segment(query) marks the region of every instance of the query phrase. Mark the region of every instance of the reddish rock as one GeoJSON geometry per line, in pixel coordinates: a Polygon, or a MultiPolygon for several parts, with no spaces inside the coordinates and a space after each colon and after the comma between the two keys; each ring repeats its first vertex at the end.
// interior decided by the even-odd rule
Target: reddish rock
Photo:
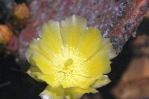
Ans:
{"type": "Polygon", "coordinates": [[[29,6],[30,10],[30,19],[29,19],[25,29],[23,29],[19,37],[20,46],[18,54],[23,57],[25,49],[28,44],[28,43],[33,37],[37,37],[37,35],[40,29],[42,24],[50,19],[56,20],[60,20],[66,18],[64,17],[69,16],[75,14],[87,18],[89,27],[90,26],[97,26],[100,30],[101,31],[104,38],[110,37],[112,43],[118,54],[121,51],[122,47],[131,35],[143,18],[144,15],[147,10],[148,6],[148,0],[39,0],[35,0],[31,1],[29,6]]]}

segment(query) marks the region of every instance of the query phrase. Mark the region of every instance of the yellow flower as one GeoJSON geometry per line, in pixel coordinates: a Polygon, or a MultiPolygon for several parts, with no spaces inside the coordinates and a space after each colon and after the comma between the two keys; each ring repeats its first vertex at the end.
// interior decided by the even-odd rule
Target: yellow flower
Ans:
{"type": "MultiPolygon", "coordinates": [[[[26,56],[28,60],[31,64],[32,65],[29,71],[28,71],[30,75],[36,79],[41,81],[45,81],[50,87],[47,88],[49,93],[53,93],[52,89],[59,88],[63,89],[64,90],[64,94],[60,94],[62,95],[70,97],[70,99],[76,99],[80,97],[85,93],[93,92],[94,93],[98,91],[94,89],[100,87],[110,82],[108,78],[105,74],[109,73],[111,69],[110,66],[110,59],[114,57],[115,57],[115,52],[109,40],[110,39],[103,39],[101,34],[97,28],[89,27],[87,27],[87,23],[86,19],[83,18],[78,16],[73,15],[72,17],[67,17],[66,19],[59,22],[50,20],[50,21],[44,24],[41,30],[41,33],[39,34],[40,38],[36,39],[33,40],[30,44],[28,50],[27,48],[26,56]]],[[[54,91],[55,94],[58,91],[54,91]]],[[[53,99],[57,99],[59,98],[55,98],[53,99]]]]}

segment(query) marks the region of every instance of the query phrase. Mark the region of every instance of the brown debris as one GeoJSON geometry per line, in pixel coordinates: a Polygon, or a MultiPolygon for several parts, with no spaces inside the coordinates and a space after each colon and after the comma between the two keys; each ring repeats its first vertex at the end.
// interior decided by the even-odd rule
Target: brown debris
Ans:
{"type": "Polygon", "coordinates": [[[100,94],[101,93],[95,93],[97,94],[92,94],[88,95],[90,94],[86,94],[80,99],[103,99],[100,94]]]}
{"type": "Polygon", "coordinates": [[[134,41],[135,49],[139,51],[133,54],[138,54],[139,52],[139,56],[136,57],[136,56],[132,59],[130,65],[129,65],[127,70],[126,71],[123,75],[118,86],[114,89],[114,93],[117,98],[118,99],[138,99],[149,98],[149,45],[143,46],[138,46],[141,45],[145,45],[146,43],[149,39],[149,37],[145,36],[140,36],[134,41]]]}
{"type": "Polygon", "coordinates": [[[147,18],[149,18],[149,8],[145,16],[147,18]]]}

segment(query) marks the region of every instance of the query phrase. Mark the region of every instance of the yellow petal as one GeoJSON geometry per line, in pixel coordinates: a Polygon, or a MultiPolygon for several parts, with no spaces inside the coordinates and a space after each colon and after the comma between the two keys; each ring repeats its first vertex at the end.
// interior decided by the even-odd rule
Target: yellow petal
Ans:
{"type": "Polygon", "coordinates": [[[106,54],[103,49],[102,51],[100,51],[94,56],[89,60],[88,61],[86,64],[88,67],[88,69],[92,71],[92,73],[95,73],[93,74],[91,75],[96,75],[105,74],[109,73],[111,70],[110,64],[111,64],[110,60],[108,59],[106,54]]]}
{"type": "Polygon", "coordinates": [[[40,81],[42,80],[38,79],[38,76],[42,75],[42,73],[40,69],[36,66],[31,66],[29,70],[28,69],[27,73],[36,80],[40,81]]]}
{"type": "Polygon", "coordinates": [[[82,34],[81,32],[80,38],[78,43],[78,47],[77,47],[80,52],[80,55],[81,53],[84,57],[88,58],[92,56],[92,54],[93,56],[95,52],[96,54],[96,51],[100,48],[101,44],[101,42],[102,38],[100,37],[102,37],[98,29],[96,28],[88,27],[90,28],[86,29],[82,34]]]}
{"type": "Polygon", "coordinates": [[[45,75],[44,74],[39,76],[39,80],[40,79],[46,82],[53,87],[59,87],[60,86],[62,82],[64,77],[62,72],[61,76],[60,74],[59,76],[57,73],[52,73],[54,74],[49,75],[51,74],[47,75],[49,74],[45,75]]]}
{"type": "Polygon", "coordinates": [[[35,52],[34,53],[31,57],[32,61],[35,61],[33,62],[37,65],[35,66],[39,66],[38,67],[42,72],[42,73],[46,74],[50,74],[54,72],[56,72],[57,69],[55,65],[54,67],[53,65],[47,58],[42,55],[35,52]]]}
{"type": "Polygon", "coordinates": [[[75,68],[76,74],[77,74],[88,77],[92,78],[93,77],[99,77],[99,75],[106,74],[110,72],[111,70],[110,63],[111,63],[106,54],[104,53],[106,52],[101,51],[99,52],[94,56],[90,59],[83,63],[81,63],[83,64],[75,68]]]}
{"type": "Polygon", "coordinates": [[[44,24],[41,31],[42,32],[40,36],[41,37],[41,41],[39,46],[48,54],[50,55],[52,54],[56,54],[60,52],[61,48],[63,45],[61,36],[60,31],[60,29],[59,22],[57,22],[50,20],[49,22],[44,24]]]}
{"type": "Polygon", "coordinates": [[[31,59],[31,56],[34,55],[34,53],[37,53],[45,57],[46,58],[50,60],[51,59],[51,56],[46,53],[46,52],[45,52],[39,46],[40,39],[35,40],[34,38],[33,41],[29,44],[29,48],[27,49],[26,53],[25,53],[26,57],[29,62],[32,62],[31,64],[33,65],[35,65],[35,63],[31,61],[32,59],[31,59]],[[31,59],[31,60],[30,59],[31,59]]]}
{"type": "Polygon", "coordinates": [[[43,99],[48,99],[46,98],[51,99],[64,99],[64,89],[62,88],[53,88],[49,86],[47,87],[46,88],[40,95],[42,98],[43,99]]]}
{"type": "Polygon", "coordinates": [[[89,87],[90,85],[94,83],[94,81],[98,78],[96,77],[88,77],[76,74],[77,75],[73,76],[72,80],[73,79],[74,84],[81,88],[85,89],[89,87]]]}
{"type": "Polygon", "coordinates": [[[66,90],[66,93],[70,95],[71,98],[69,99],[80,99],[83,94],[88,93],[95,93],[99,92],[95,89],[91,88],[86,89],[76,88],[71,88],[73,89],[69,88],[71,89],[66,90]]]}
{"type": "Polygon", "coordinates": [[[103,75],[99,77],[92,86],[92,88],[98,88],[103,86],[109,83],[110,82],[112,81],[105,75],[103,75]]]}
{"type": "Polygon", "coordinates": [[[68,77],[64,77],[64,78],[61,83],[64,89],[65,88],[76,87],[76,86],[73,81],[75,80],[70,76],[68,77]]]}
{"type": "Polygon", "coordinates": [[[110,72],[111,70],[110,63],[111,65],[110,59],[116,56],[115,51],[112,46],[112,45],[109,40],[110,39],[105,39],[101,40],[103,41],[101,46],[96,53],[89,58],[88,59],[85,63],[87,65],[85,65],[87,69],[84,70],[91,70],[93,74],[90,74],[94,76],[102,74],[106,74],[110,72]]]}
{"type": "Polygon", "coordinates": [[[115,55],[117,55],[115,50],[112,45],[112,43],[110,43],[110,39],[108,38],[104,39],[103,38],[103,42],[102,46],[104,47],[102,47],[106,52],[107,56],[108,54],[109,59],[111,59],[115,57],[117,56],[115,55]]]}
{"type": "Polygon", "coordinates": [[[64,44],[64,45],[69,47],[76,48],[80,34],[86,27],[87,23],[86,19],[83,18],[78,16],[72,15],[74,16],[66,18],[64,21],[61,21],[61,33],[64,44]]]}

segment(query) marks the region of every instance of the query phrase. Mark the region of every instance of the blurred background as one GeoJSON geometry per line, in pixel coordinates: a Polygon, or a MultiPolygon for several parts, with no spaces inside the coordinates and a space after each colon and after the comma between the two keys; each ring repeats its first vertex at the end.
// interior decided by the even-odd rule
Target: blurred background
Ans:
{"type": "Polygon", "coordinates": [[[81,0],[76,1],[74,0],[24,0],[0,0],[0,99],[41,99],[38,95],[43,91],[47,84],[43,82],[38,82],[33,79],[25,72],[28,70],[29,66],[24,56],[24,52],[30,40],[31,41],[33,37],[38,37],[37,32],[39,32],[41,25],[46,21],[50,19],[58,20],[62,19],[66,16],[76,14],[86,17],[88,21],[88,26],[97,26],[101,31],[104,38],[110,37],[112,43],[118,54],[118,56],[112,60],[111,66],[112,70],[108,75],[112,82],[105,86],[98,89],[100,93],[94,94],[87,94],[82,97],[82,99],[149,99],[149,35],[149,19],[148,0],[86,0],[85,2],[81,0]]]}

